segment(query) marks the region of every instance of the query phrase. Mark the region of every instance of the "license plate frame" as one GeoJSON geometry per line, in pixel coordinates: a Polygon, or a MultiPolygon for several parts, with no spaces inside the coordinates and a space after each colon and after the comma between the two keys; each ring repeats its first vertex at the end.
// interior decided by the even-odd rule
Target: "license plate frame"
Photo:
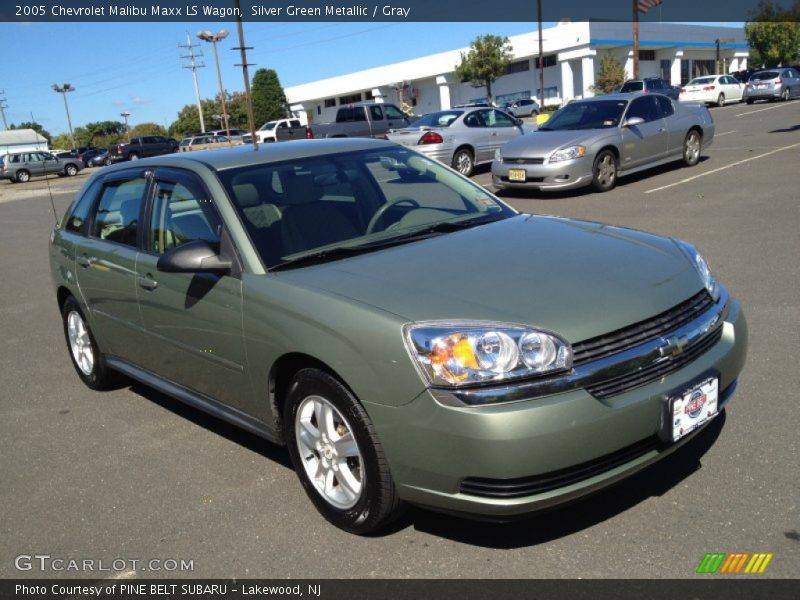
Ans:
{"type": "Polygon", "coordinates": [[[719,372],[708,372],[688,384],[669,393],[664,398],[664,413],[659,438],[669,442],[676,442],[705,425],[719,415],[720,387],[719,372]]]}
{"type": "Polygon", "coordinates": [[[509,169],[508,174],[508,178],[510,182],[525,182],[527,178],[527,173],[525,169],[509,169]]]}

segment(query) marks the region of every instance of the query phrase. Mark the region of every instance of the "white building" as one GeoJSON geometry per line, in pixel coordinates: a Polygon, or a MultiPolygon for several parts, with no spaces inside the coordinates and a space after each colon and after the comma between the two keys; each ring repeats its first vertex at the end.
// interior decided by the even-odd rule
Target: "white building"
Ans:
{"type": "Polygon", "coordinates": [[[48,140],[32,129],[15,129],[13,130],[0,131],[0,155],[4,155],[13,152],[39,150],[48,151],[48,140]]]}
{"type": "MultiPolygon", "coordinates": [[[[459,81],[453,71],[466,47],[286,88],[286,93],[294,115],[312,122],[324,122],[334,120],[337,106],[362,101],[389,102],[401,105],[404,101],[416,115],[448,108],[456,104],[485,100],[485,87],[477,88],[459,81]]],[[[571,99],[590,96],[603,54],[614,54],[624,66],[630,78],[633,72],[632,24],[612,22],[577,22],[560,24],[542,31],[545,104],[560,104],[571,99]]],[[[640,77],[660,76],[675,85],[682,85],[694,76],[714,73],[718,39],[720,57],[727,73],[747,68],[748,49],[742,28],[642,22],[640,26],[640,77]]],[[[514,59],[506,74],[494,82],[493,91],[496,104],[524,97],[539,97],[538,52],[538,31],[510,37],[514,59]]],[[[491,31],[491,24],[487,24],[487,33],[502,33],[491,31]]]]}

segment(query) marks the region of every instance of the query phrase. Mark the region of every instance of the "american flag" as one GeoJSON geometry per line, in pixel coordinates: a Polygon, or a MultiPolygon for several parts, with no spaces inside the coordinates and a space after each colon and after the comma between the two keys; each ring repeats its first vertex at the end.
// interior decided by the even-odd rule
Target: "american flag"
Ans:
{"type": "Polygon", "coordinates": [[[637,0],[638,13],[645,14],[649,9],[662,4],[663,0],[637,0]]]}

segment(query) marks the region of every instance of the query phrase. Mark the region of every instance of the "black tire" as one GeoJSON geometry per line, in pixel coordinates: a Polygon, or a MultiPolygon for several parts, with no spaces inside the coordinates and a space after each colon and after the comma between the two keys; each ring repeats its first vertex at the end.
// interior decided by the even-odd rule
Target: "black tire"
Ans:
{"type": "Polygon", "coordinates": [[[30,174],[27,170],[21,169],[17,171],[15,178],[17,183],[27,183],[30,179],[30,174]]]}
{"type": "Polygon", "coordinates": [[[451,163],[453,168],[466,177],[471,176],[474,170],[474,157],[471,151],[467,148],[459,148],[454,155],[451,163]]]}
{"type": "Polygon", "coordinates": [[[723,107],[725,103],[725,97],[724,93],[720,93],[717,99],[716,103],[718,107],[723,107]]]}
{"type": "Polygon", "coordinates": [[[782,92],[781,95],[781,100],[784,101],[789,101],[790,97],[790,91],[788,87],[785,87],[782,92]]]}
{"type": "Polygon", "coordinates": [[[745,100],[748,105],[750,105],[754,103],[754,100],[750,98],[749,98],[745,100]]]}
{"type": "Polygon", "coordinates": [[[610,150],[606,149],[598,153],[593,164],[593,171],[592,186],[594,190],[601,193],[609,191],[616,186],[618,171],[617,159],[614,153],[610,150]]]}
{"type": "Polygon", "coordinates": [[[121,375],[108,367],[104,355],[99,349],[90,327],[77,301],[73,296],[69,296],[64,303],[62,310],[62,322],[69,355],[73,365],[79,377],[87,387],[96,390],[102,390],[117,387],[123,379],[121,375]],[[83,341],[93,353],[93,359],[91,369],[86,369],[86,364],[82,367],[77,360],[70,337],[70,318],[73,313],[77,315],[84,327],[87,339],[83,341]]]}
{"type": "Polygon", "coordinates": [[[283,411],[283,422],[287,445],[292,462],[305,491],[320,513],[332,524],[345,531],[360,535],[371,534],[386,526],[399,515],[401,504],[383,450],[373,426],[363,407],[342,383],[332,376],[318,369],[308,368],[298,372],[290,383],[283,411]],[[307,474],[305,461],[312,460],[323,461],[323,456],[318,451],[301,458],[297,437],[298,409],[313,398],[322,398],[335,408],[344,420],[336,427],[343,427],[351,433],[357,445],[361,469],[363,473],[359,495],[350,508],[339,508],[326,498],[307,474]]]}
{"type": "Polygon", "coordinates": [[[699,161],[702,148],[702,137],[699,131],[692,129],[687,134],[684,140],[682,156],[686,166],[695,166],[699,161]]]}
{"type": "Polygon", "coordinates": [[[139,158],[139,157],[138,153],[134,152],[132,152],[128,155],[128,159],[132,161],[138,160],[139,158]]]}
{"type": "Polygon", "coordinates": [[[78,171],[78,169],[76,165],[72,164],[67,164],[65,167],[64,171],[65,175],[66,175],[70,177],[77,175],[78,171]]]}

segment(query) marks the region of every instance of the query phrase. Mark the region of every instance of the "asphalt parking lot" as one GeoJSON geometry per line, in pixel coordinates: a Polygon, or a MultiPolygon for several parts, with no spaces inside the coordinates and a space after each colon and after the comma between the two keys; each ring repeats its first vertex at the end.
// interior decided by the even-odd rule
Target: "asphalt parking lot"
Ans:
{"type": "MultiPolygon", "coordinates": [[[[406,577],[433,578],[558,577],[691,578],[706,552],[766,552],[775,554],[763,577],[796,577],[800,563],[800,473],[797,347],[800,340],[800,183],[800,102],[734,106],[712,109],[718,136],[697,167],[665,166],[624,180],[611,193],[503,194],[516,209],[603,221],[690,240],[704,253],[716,275],[742,303],[750,325],[749,360],[728,410],[691,443],[658,465],[602,493],[567,507],[512,524],[477,523],[414,508],[387,534],[366,539],[348,535],[327,524],[307,500],[283,450],[137,384],[108,393],[95,393],[82,386],[70,363],[51,286],[46,242],[54,221],[47,188],[50,184],[59,216],[84,178],[37,180],[25,186],[0,181],[0,255],[3,259],[0,309],[2,384],[0,391],[0,505],[0,577],[93,576],[89,573],[15,570],[14,558],[22,554],[111,561],[117,558],[193,560],[192,572],[131,572],[122,576],[266,577],[406,577]]],[[[487,168],[473,177],[482,185],[491,185],[487,168]]]]}

